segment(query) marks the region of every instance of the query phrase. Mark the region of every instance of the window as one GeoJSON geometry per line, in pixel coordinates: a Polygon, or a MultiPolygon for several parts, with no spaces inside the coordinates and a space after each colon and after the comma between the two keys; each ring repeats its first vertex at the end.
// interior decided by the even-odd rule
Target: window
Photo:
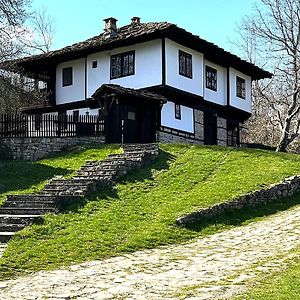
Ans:
{"type": "Polygon", "coordinates": [[[192,55],[191,55],[180,50],[179,51],[179,74],[186,77],[191,78],[192,78],[192,55]]]}
{"type": "Polygon", "coordinates": [[[97,68],[97,61],[93,61],[92,64],[92,68],[97,68]]]}
{"type": "Polygon", "coordinates": [[[127,76],[134,75],[134,67],[135,55],[134,51],[130,51],[132,52],[121,53],[121,54],[111,56],[111,79],[113,79],[127,76]]]}
{"type": "Polygon", "coordinates": [[[62,73],[62,83],[63,87],[72,85],[73,83],[73,72],[72,67],[66,67],[68,68],[63,68],[62,73]]]}
{"type": "Polygon", "coordinates": [[[206,67],[206,88],[216,91],[217,91],[217,70],[211,67],[207,66],[206,67]]]}
{"type": "Polygon", "coordinates": [[[236,93],[237,97],[244,99],[246,98],[245,83],[245,79],[242,78],[238,76],[236,78],[236,93]]]}
{"type": "Polygon", "coordinates": [[[181,120],[181,105],[177,104],[175,104],[175,118],[181,120]]]}

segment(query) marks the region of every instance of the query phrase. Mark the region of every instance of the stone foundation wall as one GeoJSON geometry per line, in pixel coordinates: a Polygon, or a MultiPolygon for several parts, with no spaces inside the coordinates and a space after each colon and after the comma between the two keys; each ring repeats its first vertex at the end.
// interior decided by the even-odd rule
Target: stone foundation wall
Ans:
{"type": "Polygon", "coordinates": [[[94,143],[97,144],[106,142],[104,136],[99,136],[97,137],[60,137],[40,138],[36,137],[32,138],[1,138],[0,142],[9,152],[9,157],[15,160],[25,160],[34,161],[42,158],[47,156],[52,153],[59,152],[65,149],[81,144],[90,144],[94,143]]]}
{"type": "Polygon", "coordinates": [[[195,133],[195,137],[197,140],[201,140],[204,144],[204,115],[203,111],[202,111],[195,109],[194,112],[194,123],[195,133]]]}
{"type": "Polygon", "coordinates": [[[203,141],[200,141],[186,137],[182,136],[179,136],[171,133],[160,131],[158,131],[157,134],[157,138],[159,142],[164,143],[176,143],[195,144],[203,144],[203,141]]]}
{"type": "Polygon", "coordinates": [[[227,146],[227,120],[223,118],[219,117],[217,117],[217,144],[223,146],[227,146]]]}
{"type": "Polygon", "coordinates": [[[181,217],[176,220],[178,225],[185,225],[194,223],[200,220],[205,217],[211,217],[216,216],[228,211],[232,211],[245,208],[258,206],[272,202],[284,197],[292,196],[296,192],[300,191],[300,175],[288,178],[277,184],[272,185],[268,188],[256,191],[237,198],[231,201],[214,205],[214,206],[197,211],[181,217]]]}

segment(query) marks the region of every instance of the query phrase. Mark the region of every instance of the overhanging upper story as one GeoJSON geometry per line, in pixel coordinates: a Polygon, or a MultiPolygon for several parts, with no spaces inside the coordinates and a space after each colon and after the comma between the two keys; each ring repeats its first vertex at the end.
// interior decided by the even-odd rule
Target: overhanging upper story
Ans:
{"type": "Polygon", "coordinates": [[[14,66],[21,68],[30,76],[38,80],[45,81],[53,104],[57,106],[66,106],[76,103],[81,103],[90,98],[101,85],[109,83],[137,89],[167,87],[198,97],[199,102],[203,101],[225,107],[229,106],[247,113],[251,113],[251,87],[252,81],[273,76],[268,72],[236,56],[170,23],[140,23],[139,18],[133,18],[131,24],[117,29],[115,19],[111,18],[106,20],[105,32],[88,40],[45,54],[24,58],[3,64],[2,67],[8,69],[14,66]]]}

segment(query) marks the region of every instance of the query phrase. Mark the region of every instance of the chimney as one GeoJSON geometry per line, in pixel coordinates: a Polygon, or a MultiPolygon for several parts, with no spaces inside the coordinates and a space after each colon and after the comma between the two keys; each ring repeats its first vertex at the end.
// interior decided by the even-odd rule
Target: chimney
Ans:
{"type": "Polygon", "coordinates": [[[117,34],[117,19],[116,19],[112,17],[102,20],[105,22],[105,28],[104,30],[106,34],[107,32],[108,37],[115,37],[117,34]]]}
{"type": "Polygon", "coordinates": [[[132,17],[131,22],[132,20],[131,24],[133,25],[140,24],[140,17],[132,17]]]}

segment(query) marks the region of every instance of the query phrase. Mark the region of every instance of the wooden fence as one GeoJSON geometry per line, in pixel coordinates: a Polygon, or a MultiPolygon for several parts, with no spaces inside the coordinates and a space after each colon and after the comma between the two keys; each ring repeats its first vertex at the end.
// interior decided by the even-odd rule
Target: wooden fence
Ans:
{"type": "Polygon", "coordinates": [[[64,137],[87,136],[96,136],[104,133],[104,120],[95,115],[76,115],[54,114],[24,115],[26,114],[0,114],[0,137],[64,137]]]}

